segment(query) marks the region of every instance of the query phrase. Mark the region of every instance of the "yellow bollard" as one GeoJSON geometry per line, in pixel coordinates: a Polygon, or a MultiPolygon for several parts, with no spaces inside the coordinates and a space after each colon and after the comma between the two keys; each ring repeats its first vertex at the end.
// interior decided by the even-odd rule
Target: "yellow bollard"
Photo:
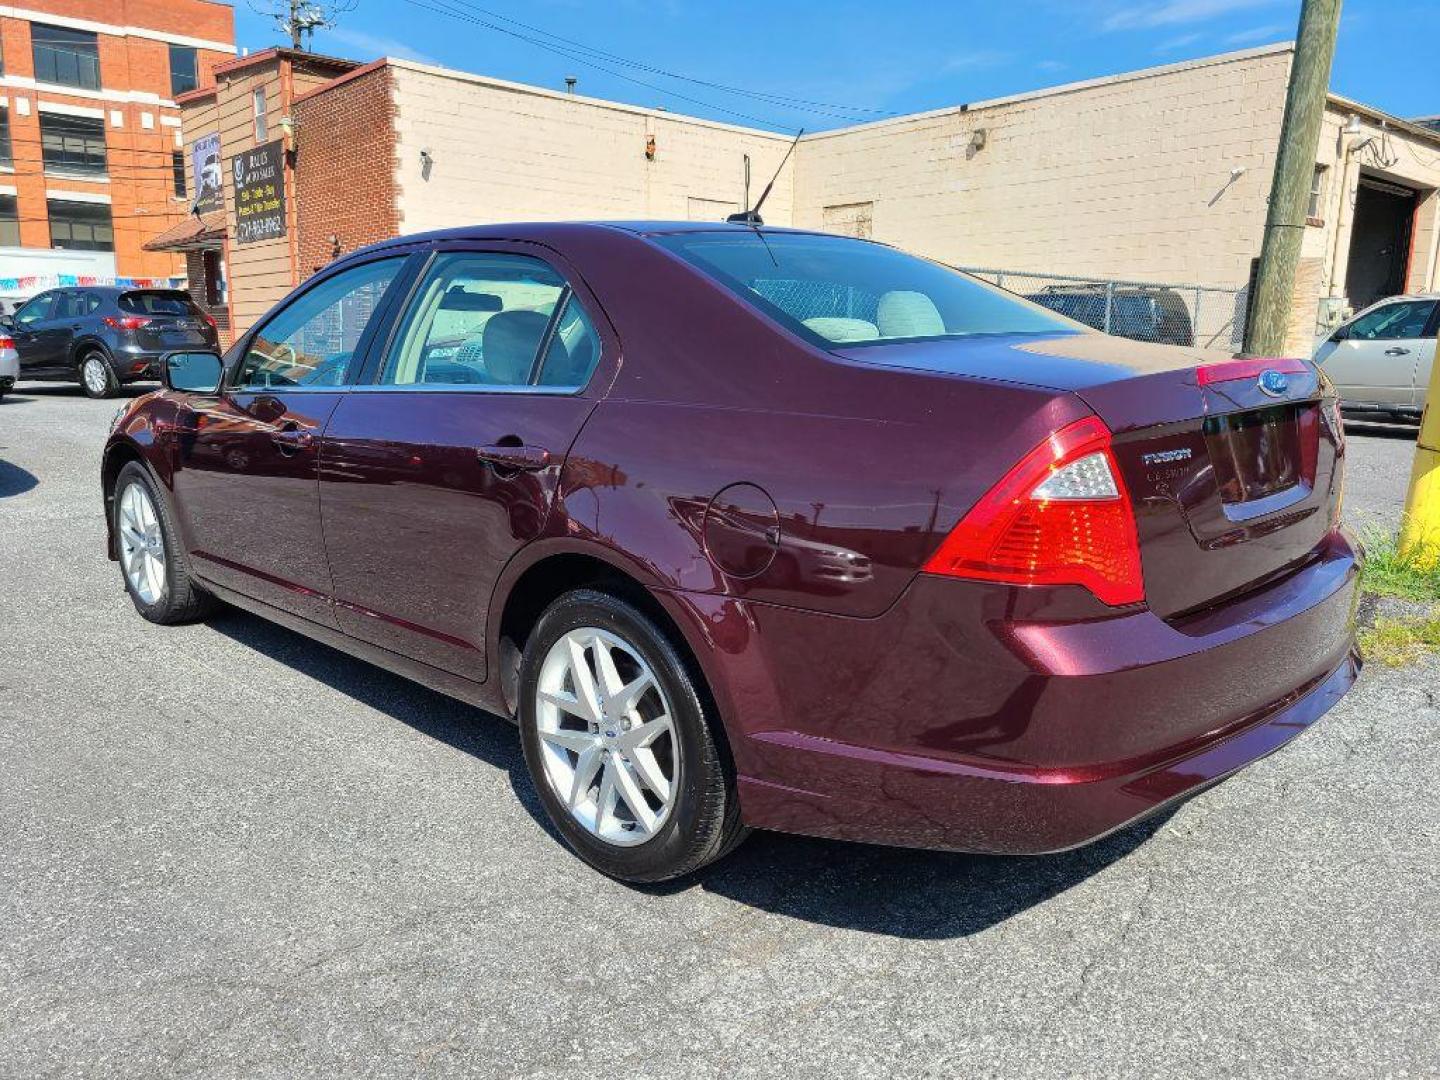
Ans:
{"type": "Polygon", "coordinates": [[[1420,569],[1432,570],[1440,565],[1440,354],[1436,354],[1416,449],[1400,540],[1400,551],[1412,557],[1420,569]]]}

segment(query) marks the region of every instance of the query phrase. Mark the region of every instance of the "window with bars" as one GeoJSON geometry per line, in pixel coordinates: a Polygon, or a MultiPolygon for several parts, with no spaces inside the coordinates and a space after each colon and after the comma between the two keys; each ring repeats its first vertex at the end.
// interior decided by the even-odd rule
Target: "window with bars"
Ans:
{"type": "Polygon", "coordinates": [[[85,203],[51,199],[47,203],[52,247],[71,250],[114,251],[114,242],[111,208],[108,204],[85,203]]]}
{"type": "Polygon", "coordinates": [[[13,156],[8,107],[0,106],[0,166],[13,167],[13,156]]]}
{"type": "Polygon", "coordinates": [[[197,51],[194,47],[170,44],[169,51],[171,93],[172,98],[194,89],[198,86],[198,74],[197,51]]]}
{"type": "Polygon", "coordinates": [[[102,176],[107,172],[104,120],[99,118],[81,117],[42,111],[39,116],[44,167],[48,171],[87,175],[102,176]]]}
{"type": "Polygon", "coordinates": [[[21,246],[17,197],[13,195],[0,195],[0,246],[15,247],[21,246]]]}
{"type": "Polygon", "coordinates": [[[31,30],[35,75],[38,81],[99,91],[101,85],[97,37],[95,33],[32,22],[31,30]]]}
{"type": "Polygon", "coordinates": [[[180,151],[173,151],[171,155],[174,192],[176,198],[186,198],[188,194],[187,187],[187,175],[185,155],[180,151]]]}

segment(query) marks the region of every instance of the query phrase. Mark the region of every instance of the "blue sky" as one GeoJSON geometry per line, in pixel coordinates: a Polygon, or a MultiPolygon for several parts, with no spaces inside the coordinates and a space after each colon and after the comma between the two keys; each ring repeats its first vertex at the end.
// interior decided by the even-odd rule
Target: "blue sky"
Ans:
{"type": "MultiPolygon", "coordinates": [[[[951,0],[841,0],[704,3],[658,0],[344,0],[356,6],[314,37],[315,50],[367,61],[385,53],[559,89],[572,73],[581,93],[784,130],[827,128],[858,120],[957,104],[1294,38],[1299,0],[951,0]],[[661,71],[749,92],[750,96],[669,77],[661,71]],[[540,37],[571,56],[557,55],[517,36],[540,37]],[[583,53],[571,41],[629,63],[583,53]],[[807,110],[791,105],[795,98],[813,103],[807,110]]],[[[1332,80],[1334,90],[1404,117],[1440,114],[1440,3],[1435,0],[1346,0],[1332,80]]],[[[281,40],[272,22],[237,0],[237,41],[254,50],[281,40]]]]}

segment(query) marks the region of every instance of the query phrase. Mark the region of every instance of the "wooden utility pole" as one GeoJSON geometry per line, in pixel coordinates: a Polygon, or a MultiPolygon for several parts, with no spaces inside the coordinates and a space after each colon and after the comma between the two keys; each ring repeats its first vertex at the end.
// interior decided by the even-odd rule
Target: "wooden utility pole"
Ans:
{"type": "Polygon", "coordinates": [[[1261,254],[1245,336],[1246,356],[1278,356],[1284,347],[1293,301],[1294,283],[1306,220],[1306,208],[1312,180],[1339,20],[1341,0],[1302,0],[1295,57],[1292,66],[1261,254]]]}

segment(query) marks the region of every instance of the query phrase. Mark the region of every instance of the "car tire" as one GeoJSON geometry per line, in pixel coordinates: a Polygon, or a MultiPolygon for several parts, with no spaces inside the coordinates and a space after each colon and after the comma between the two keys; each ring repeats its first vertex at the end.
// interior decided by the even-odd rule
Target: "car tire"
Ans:
{"type": "Polygon", "coordinates": [[[722,857],[744,839],[734,775],[707,692],[675,646],[651,619],[627,602],[601,591],[582,589],[561,596],[542,615],[527,640],[521,662],[518,716],[526,764],[548,817],[573,852],[600,872],[628,883],[653,883],[684,876],[722,857]],[[598,687],[599,717],[584,705],[575,674],[577,660],[598,687]],[[639,686],[651,680],[633,699],[615,690],[639,686]],[[610,666],[602,669],[601,648],[607,651],[610,666]],[[556,705],[560,698],[572,703],[574,712],[556,705]],[[635,811],[631,801],[638,798],[647,810],[635,811]]]}
{"type": "Polygon", "coordinates": [[[118,392],[119,381],[111,365],[105,355],[98,351],[91,351],[82,358],[79,366],[80,384],[87,397],[94,399],[103,399],[112,397],[118,392]]]}
{"type": "Polygon", "coordinates": [[[200,620],[214,608],[215,600],[193,582],[166,502],[146,467],[133,460],[120,469],[112,492],[111,509],[122,578],[126,591],[140,615],[152,622],[164,625],[176,625],[200,620]]]}

